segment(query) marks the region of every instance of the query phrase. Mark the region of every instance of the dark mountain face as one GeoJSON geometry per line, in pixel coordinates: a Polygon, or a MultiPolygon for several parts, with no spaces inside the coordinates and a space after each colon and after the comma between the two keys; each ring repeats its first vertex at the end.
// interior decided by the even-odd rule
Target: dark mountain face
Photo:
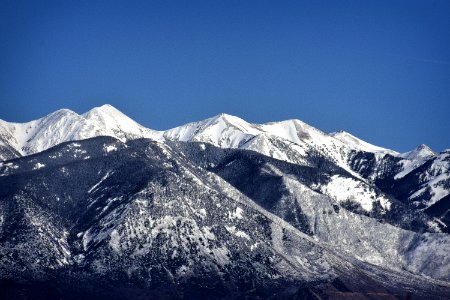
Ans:
{"type": "MultiPolygon", "coordinates": [[[[255,152],[235,149],[222,149],[200,143],[174,143],[171,145],[179,149],[196,164],[218,175],[261,206],[279,216],[276,212],[292,214],[291,216],[305,226],[306,233],[309,225],[299,220],[303,219],[301,215],[293,216],[299,212],[297,208],[293,206],[280,208],[279,205],[295,205],[295,199],[285,200],[289,195],[289,190],[283,178],[288,178],[298,182],[321,194],[321,187],[329,183],[331,175],[337,175],[357,181],[359,180],[344,170],[340,168],[327,158],[315,153],[308,155],[308,167],[285,162],[261,155],[255,152]]],[[[381,222],[385,222],[406,229],[421,232],[432,230],[428,224],[432,219],[426,214],[410,208],[407,204],[398,201],[389,195],[385,195],[392,203],[389,209],[384,209],[379,202],[375,202],[374,209],[368,212],[364,210],[356,203],[352,203],[351,199],[339,205],[354,213],[372,217],[381,222]]],[[[376,194],[384,194],[381,190],[375,189],[376,194]]]]}
{"type": "Polygon", "coordinates": [[[3,141],[1,135],[0,138],[0,161],[3,161],[12,159],[22,156],[15,149],[5,142],[3,141]]]}
{"type": "Polygon", "coordinates": [[[185,298],[189,299],[278,298],[300,299],[375,298],[446,298],[450,292],[450,280],[448,247],[450,240],[447,234],[427,233],[426,216],[412,213],[399,202],[390,207],[399,215],[394,217],[385,209],[373,210],[373,215],[336,201],[321,192],[320,186],[326,185],[331,175],[352,176],[327,160],[311,154],[310,166],[300,166],[276,160],[251,151],[223,149],[200,143],[159,143],[148,140],[134,140],[125,144],[111,137],[98,137],[92,139],[65,143],[40,153],[6,162],[0,170],[0,288],[4,297],[14,299],[92,299],[185,298]]]}
{"type": "Polygon", "coordinates": [[[376,185],[380,190],[398,200],[407,206],[417,211],[422,211],[430,217],[435,218],[439,221],[441,230],[448,233],[450,226],[449,218],[450,214],[450,203],[448,195],[443,197],[439,196],[439,192],[450,189],[450,173],[448,166],[450,163],[450,154],[446,151],[427,159],[421,164],[410,171],[403,176],[397,176],[403,171],[405,160],[388,154],[378,160],[375,154],[371,153],[354,151],[350,156],[349,161],[349,166],[356,172],[376,185]]]}

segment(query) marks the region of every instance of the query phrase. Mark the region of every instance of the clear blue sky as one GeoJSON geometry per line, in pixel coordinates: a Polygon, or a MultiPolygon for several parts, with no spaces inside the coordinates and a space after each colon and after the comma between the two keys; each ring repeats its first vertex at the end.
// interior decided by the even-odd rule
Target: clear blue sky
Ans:
{"type": "Polygon", "coordinates": [[[251,122],[261,122],[297,118],[327,132],[344,129],[372,143],[405,152],[423,142],[439,151],[450,146],[450,1],[394,1],[229,1],[42,1],[0,0],[0,118],[9,121],[25,121],[37,118],[63,107],[81,113],[105,103],[110,103],[145,126],[156,129],[167,129],[189,121],[198,120],[223,112],[239,116],[251,122]]]}

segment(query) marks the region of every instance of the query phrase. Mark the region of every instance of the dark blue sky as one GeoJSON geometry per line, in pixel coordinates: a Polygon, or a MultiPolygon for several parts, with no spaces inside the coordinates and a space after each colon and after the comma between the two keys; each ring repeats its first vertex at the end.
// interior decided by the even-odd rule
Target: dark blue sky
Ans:
{"type": "Polygon", "coordinates": [[[325,131],[346,130],[372,143],[405,152],[423,142],[438,151],[450,147],[450,1],[289,1],[78,1],[0,1],[0,118],[10,121],[27,121],[64,107],[80,113],[108,102],[145,126],[156,129],[164,129],[224,112],[242,117],[252,123],[297,118],[325,131]]]}

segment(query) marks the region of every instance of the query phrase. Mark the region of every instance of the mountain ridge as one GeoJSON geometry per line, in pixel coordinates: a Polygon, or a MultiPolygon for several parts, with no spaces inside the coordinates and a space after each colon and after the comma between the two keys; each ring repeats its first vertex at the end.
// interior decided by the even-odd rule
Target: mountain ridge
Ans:
{"type": "MultiPolygon", "coordinates": [[[[437,154],[425,145],[419,145],[416,149],[403,153],[372,145],[344,131],[328,134],[296,119],[260,124],[251,124],[238,117],[223,113],[201,121],[193,122],[163,131],[149,129],[137,123],[109,104],[105,104],[80,115],[68,109],[61,109],[37,120],[24,123],[10,123],[0,120],[0,159],[5,160],[42,151],[63,142],[105,135],[114,137],[124,141],[139,138],[147,138],[164,143],[168,141],[205,142],[219,147],[252,150],[268,156],[301,165],[308,165],[308,155],[318,155],[326,157],[367,185],[378,185],[385,193],[393,194],[406,204],[423,209],[433,210],[432,206],[450,193],[450,183],[449,166],[445,164],[446,158],[445,152],[437,154]],[[428,164],[432,164],[432,160],[440,161],[440,166],[428,171],[425,180],[411,179],[421,189],[411,189],[407,178],[414,178],[410,174],[420,173],[421,167],[428,164]],[[406,191],[399,194],[398,189],[406,191]]],[[[344,183],[337,178],[336,184],[327,189],[328,193],[340,193],[337,182],[344,183]]],[[[373,205],[364,200],[366,210],[373,205]]],[[[346,181],[350,189],[354,189],[354,184],[346,181]]],[[[449,211],[443,215],[450,215],[449,211]]]]}
{"type": "MultiPolygon", "coordinates": [[[[147,128],[137,123],[110,104],[105,104],[101,106],[93,108],[87,112],[79,114],[69,109],[64,108],[58,110],[38,119],[22,123],[11,122],[5,121],[0,119],[0,125],[27,125],[31,123],[38,123],[38,122],[49,118],[56,115],[67,115],[83,117],[88,120],[93,120],[97,121],[106,115],[111,115],[121,121],[118,123],[125,123],[124,118],[127,123],[135,123],[140,126],[141,129],[145,128],[145,129],[153,131],[156,135],[153,137],[145,137],[157,140],[161,139],[159,136],[166,132],[175,131],[175,129],[198,123],[204,123],[208,121],[213,121],[222,118],[235,121],[246,124],[247,126],[255,128],[268,128],[264,131],[270,132],[270,127],[285,124],[294,123],[298,123],[302,126],[305,126],[309,129],[317,131],[327,136],[327,134],[297,119],[290,119],[281,121],[262,123],[264,124],[251,124],[238,117],[225,113],[221,113],[201,121],[196,121],[166,130],[160,131],[147,128]]],[[[365,143],[367,143],[344,131],[339,131],[328,134],[331,136],[341,133],[345,133],[365,143]]],[[[399,153],[392,150],[379,147],[379,148],[391,153],[399,153]]],[[[294,138],[286,138],[292,141],[294,138]]],[[[42,151],[43,149],[38,149],[42,151]]]]}

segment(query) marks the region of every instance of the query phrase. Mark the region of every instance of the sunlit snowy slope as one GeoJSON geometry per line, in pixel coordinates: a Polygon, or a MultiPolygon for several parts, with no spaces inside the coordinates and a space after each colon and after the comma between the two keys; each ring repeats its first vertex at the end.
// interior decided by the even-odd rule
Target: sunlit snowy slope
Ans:
{"type": "Polygon", "coordinates": [[[62,109],[50,114],[43,118],[25,123],[11,123],[0,120],[0,139],[2,147],[0,150],[0,159],[7,159],[15,157],[19,155],[27,155],[39,152],[64,142],[75,140],[84,139],[97,136],[112,136],[123,140],[137,138],[148,138],[157,140],[161,134],[153,130],[148,129],[138,124],[128,117],[110,105],[103,105],[103,106],[95,108],[84,114],[80,115],[68,109],[62,109]],[[12,149],[10,152],[2,151],[3,148],[12,149]]]}

